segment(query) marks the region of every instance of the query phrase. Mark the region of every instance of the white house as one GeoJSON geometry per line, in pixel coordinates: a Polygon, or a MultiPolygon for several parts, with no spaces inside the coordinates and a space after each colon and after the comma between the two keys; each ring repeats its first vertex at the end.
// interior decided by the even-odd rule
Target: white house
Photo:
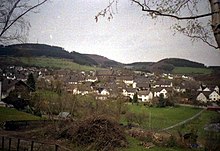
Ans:
{"type": "Polygon", "coordinates": [[[154,97],[159,97],[161,93],[162,95],[163,93],[164,98],[168,98],[168,91],[164,88],[162,88],[158,87],[160,88],[155,88],[154,91],[154,97]]]}
{"type": "Polygon", "coordinates": [[[204,89],[203,90],[203,91],[208,92],[212,91],[207,87],[204,89]]]}
{"type": "Polygon", "coordinates": [[[76,88],[75,87],[72,91],[73,94],[80,94],[80,91],[76,88]]]}
{"type": "Polygon", "coordinates": [[[179,86],[176,86],[172,89],[175,91],[179,93],[183,93],[187,91],[186,90],[185,86],[181,86],[183,85],[179,86]]]}
{"type": "Polygon", "coordinates": [[[219,94],[219,87],[217,86],[213,89],[219,94]]]}
{"type": "Polygon", "coordinates": [[[138,101],[141,102],[148,102],[153,99],[153,93],[152,92],[148,90],[149,91],[138,91],[137,93],[138,101]]]}
{"type": "Polygon", "coordinates": [[[220,100],[220,95],[215,91],[211,92],[207,91],[202,91],[204,92],[200,92],[196,98],[196,100],[200,101],[204,103],[218,101],[220,100]]]}
{"type": "Polygon", "coordinates": [[[209,92],[211,91],[210,88],[209,88],[205,85],[200,85],[199,89],[196,91],[200,91],[209,92]]]}
{"type": "Polygon", "coordinates": [[[110,93],[107,89],[103,89],[100,93],[102,95],[110,95],[110,93]]]}
{"type": "Polygon", "coordinates": [[[206,95],[202,92],[201,93],[200,92],[196,98],[196,100],[204,103],[207,103],[209,100],[206,95]]]}
{"type": "Polygon", "coordinates": [[[98,81],[98,78],[94,76],[88,76],[85,81],[90,82],[94,82],[98,81]]]}
{"type": "Polygon", "coordinates": [[[161,81],[156,81],[156,82],[153,87],[154,88],[160,87],[165,88],[169,88],[173,87],[173,83],[169,80],[159,80],[161,81]]]}
{"type": "Polygon", "coordinates": [[[137,86],[137,82],[133,82],[132,87],[132,88],[136,88],[137,86]]]}
{"type": "Polygon", "coordinates": [[[122,95],[127,96],[125,97],[130,97],[132,100],[135,93],[136,93],[136,89],[132,88],[125,88],[127,89],[123,89],[122,95]]]}
{"type": "Polygon", "coordinates": [[[132,76],[127,76],[129,77],[123,77],[123,82],[127,85],[131,85],[135,82],[134,81],[132,76]]]}
{"type": "Polygon", "coordinates": [[[110,94],[110,93],[107,89],[103,88],[99,88],[97,91],[97,94],[96,99],[102,100],[106,100],[110,94]]]}
{"type": "Polygon", "coordinates": [[[220,99],[220,95],[215,91],[213,91],[209,96],[209,100],[212,101],[218,101],[220,99]]]}

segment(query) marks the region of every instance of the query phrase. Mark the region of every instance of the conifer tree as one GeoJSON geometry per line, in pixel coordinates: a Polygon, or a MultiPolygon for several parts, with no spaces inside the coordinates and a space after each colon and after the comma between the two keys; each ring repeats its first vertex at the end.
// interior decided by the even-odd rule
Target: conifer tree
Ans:
{"type": "Polygon", "coordinates": [[[31,87],[32,89],[33,87],[34,92],[36,88],[35,84],[35,80],[34,77],[32,73],[31,72],[28,76],[27,83],[27,85],[31,87]]]}

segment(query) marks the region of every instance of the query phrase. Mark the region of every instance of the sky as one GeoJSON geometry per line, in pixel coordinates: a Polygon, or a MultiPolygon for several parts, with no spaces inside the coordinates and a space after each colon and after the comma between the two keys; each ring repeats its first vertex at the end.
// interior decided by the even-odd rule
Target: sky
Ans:
{"type": "Polygon", "coordinates": [[[208,66],[216,65],[220,66],[220,50],[215,49],[200,41],[191,43],[193,42],[189,38],[179,33],[174,34],[170,27],[174,20],[165,18],[158,20],[153,20],[145,15],[138,6],[130,3],[129,0],[119,0],[116,12],[114,5],[114,11],[115,13],[112,20],[108,21],[107,17],[100,17],[98,22],[96,22],[95,17],[99,11],[106,7],[109,1],[110,0],[51,0],[39,8],[38,7],[37,13],[32,13],[27,16],[31,25],[27,42],[32,43],[39,43],[62,47],[69,52],[74,51],[86,54],[97,54],[122,63],[143,62],[155,62],[165,58],[181,58],[203,63],[208,66]]]}

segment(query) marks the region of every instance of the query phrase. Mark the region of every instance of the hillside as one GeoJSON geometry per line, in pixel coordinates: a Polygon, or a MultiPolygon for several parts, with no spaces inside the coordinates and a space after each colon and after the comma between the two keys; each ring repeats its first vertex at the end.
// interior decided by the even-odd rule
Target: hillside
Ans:
{"type": "Polygon", "coordinates": [[[61,47],[45,45],[46,44],[15,44],[17,45],[1,46],[0,47],[0,56],[4,56],[23,57],[43,57],[41,56],[49,57],[67,59],[69,59],[76,63],[83,65],[97,66],[97,62],[90,58],[85,55],[75,52],[74,51],[70,53],[62,48],[61,47]]]}
{"type": "Polygon", "coordinates": [[[101,67],[120,67],[123,65],[122,64],[113,60],[111,60],[105,57],[93,54],[82,54],[74,51],[70,52],[67,51],[60,47],[47,45],[43,44],[34,44],[28,43],[26,44],[18,44],[6,46],[1,45],[0,48],[0,56],[4,56],[21,57],[42,57],[42,56],[46,57],[72,60],[72,62],[82,65],[96,66],[101,67]]]}
{"type": "MultiPolygon", "coordinates": [[[[28,43],[30,44],[18,44],[6,46],[0,45],[0,57],[21,57],[32,58],[52,58],[63,59],[69,62],[63,64],[71,64],[70,62],[80,65],[92,66],[105,68],[112,67],[122,68],[122,67],[130,69],[150,72],[163,73],[167,73],[198,74],[210,74],[214,69],[218,69],[217,67],[209,68],[205,67],[204,64],[191,61],[185,59],[173,58],[169,58],[163,59],[157,62],[137,62],[129,64],[123,64],[119,62],[109,59],[105,57],[94,54],[81,54],[77,52],[73,51],[74,52],[69,52],[60,47],[55,46],[51,46],[43,44],[34,44],[28,43]]],[[[18,59],[14,59],[12,62],[8,61],[0,61],[1,64],[12,64],[13,61],[15,65],[16,64],[26,64],[18,59]]],[[[53,63],[52,67],[66,67],[56,64],[56,65],[53,63]]],[[[73,67],[73,69],[75,65],[69,65],[73,67]]],[[[42,61],[46,61],[41,59],[40,59],[42,61]]],[[[36,60],[35,62],[34,64],[36,64],[36,60]]]]}
{"type": "Polygon", "coordinates": [[[173,58],[165,58],[167,59],[163,59],[157,62],[139,62],[125,65],[135,70],[146,71],[147,71],[159,73],[181,73],[186,74],[190,73],[201,74],[208,74],[212,71],[211,70],[204,66],[204,64],[191,61],[185,59],[173,58]]]}
{"type": "Polygon", "coordinates": [[[86,56],[94,60],[98,63],[98,66],[103,67],[121,67],[124,65],[121,63],[117,62],[113,60],[111,60],[103,56],[92,54],[86,54],[86,56]]]}
{"type": "Polygon", "coordinates": [[[155,63],[153,62],[133,62],[135,63],[127,64],[126,63],[125,68],[137,70],[142,71],[150,71],[150,66],[151,66],[155,63]]]}
{"type": "Polygon", "coordinates": [[[48,68],[63,69],[67,69],[83,71],[97,70],[101,68],[99,68],[85,65],[81,65],[71,61],[72,60],[58,58],[42,57],[1,57],[0,55],[0,63],[2,66],[0,67],[14,65],[27,66],[44,67],[48,68]]]}
{"type": "Polygon", "coordinates": [[[173,58],[165,58],[167,59],[163,59],[153,64],[150,68],[150,70],[154,71],[155,72],[159,72],[164,71],[162,72],[167,72],[171,73],[176,67],[183,67],[200,68],[207,68],[204,65],[204,64],[199,63],[191,61],[185,59],[173,58]]]}

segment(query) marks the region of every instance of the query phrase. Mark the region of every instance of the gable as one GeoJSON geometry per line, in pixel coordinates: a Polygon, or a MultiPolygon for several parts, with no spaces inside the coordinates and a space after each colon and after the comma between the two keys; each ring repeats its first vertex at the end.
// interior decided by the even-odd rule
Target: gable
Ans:
{"type": "Polygon", "coordinates": [[[202,90],[204,91],[210,91],[210,89],[206,87],[206,88],[202,90]]]}
{"type": "Polygon", "coordinates": [[[212,97],[218,98],[219,96],[219,94],[215,91],[213,91],[209,96],[209,98],[213,98],[212,97]]]}
{"type": "Polygon", "coordinates": [[[206,99],[208,98],[202,93],[199,93],[198,97],[197,95],[197,100],[206,99]]]}

